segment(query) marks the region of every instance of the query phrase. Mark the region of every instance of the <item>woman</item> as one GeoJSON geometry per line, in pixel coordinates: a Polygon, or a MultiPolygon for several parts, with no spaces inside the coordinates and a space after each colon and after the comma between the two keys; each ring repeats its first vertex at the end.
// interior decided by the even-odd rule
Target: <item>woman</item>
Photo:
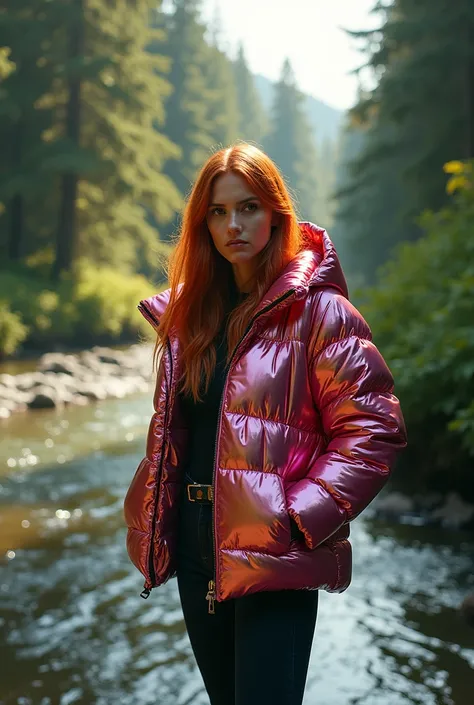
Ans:
{"type": "Polygon", "coordinates": [[[146,456],[136,472],[125,501],[129,555],[146,580],[142,597],[176,574],[187,631],[212,705],[301,705],[316,619],[319,589],[340,593],[349,586],[351,575],[349,524],[385,485],[396,452],[405,445],[405,430],[390,372],[373,344],[367,323],[348,301],[345,281],[334,247],[325,231],[309,223],[298,224],[288,191],[274,163],[253,145],[242,144],[214,153],[198,175],[185,210],[180,237],[170,266],[168,290],[141,303],[139,309],[157,331],[157,349],[161,354],[146,456]]]}

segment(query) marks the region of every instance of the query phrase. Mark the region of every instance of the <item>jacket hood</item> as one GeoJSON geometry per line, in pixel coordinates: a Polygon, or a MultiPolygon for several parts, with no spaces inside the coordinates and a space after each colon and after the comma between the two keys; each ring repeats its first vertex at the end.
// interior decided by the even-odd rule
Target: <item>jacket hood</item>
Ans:
{"type": "MultiPolygon", "coordinates": [[[[299,223],[304,239],[304,247],[286,267],[264,296],[257,309],[256,313],[270,305],[290,291],[294,292],[291,300],[302,298],[308,294],[311,287],[324,287],[337,289],[344,297],[348,298],[348,291],[346,282],[336,250],[326,230],[310,222],[299,223]]],[[[147,319],[146,311],[151,313],[157,322],[164,312],[168,304],[170,296],[170,288],[158,294],[140,302],[139,308],[147,319]]]]}

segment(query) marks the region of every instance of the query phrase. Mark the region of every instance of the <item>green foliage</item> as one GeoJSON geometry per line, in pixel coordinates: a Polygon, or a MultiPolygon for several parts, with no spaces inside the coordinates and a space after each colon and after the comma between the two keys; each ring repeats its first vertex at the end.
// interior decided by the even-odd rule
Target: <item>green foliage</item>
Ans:
{"type": "Polygon", "coordinates": [[[238,114],[238,138],[244,140],[262,144],[263,139],[268,130],[268,120],[261,102],[261,99],[257,91],[255,80],[248,67],[246,59],[242,45],[240,45],[237,58],[233,67],[235,86],[237,94],[238,114]]]}
{"type": "Polygon", "coordinates": [[[28,328],[23,324],[19,315],[11,311],[6,301],[0,300],[0,358],[4,356],[12,355],[28,335],[28,328]]]}
{"type": "Polygon", "coordinates": [[[103,0],[89,1],[86,14],[88,50],[97,61],[103,60],[104,66],[97,80],[85,83],[83,93],[83,144],[99,157],[102,167],[96,177],[81,181],[78,205],[78,223],[82,233],[78,256],[88,257],[95,261],[116,263],[123,251],[123,265],[144,271],[151,276],[156,266],[155,250],[164,251],[159,242],[159,228],[169,221],[183,203],[175,184],[163,173],[166,160],[179,158],[180,151],[161,130],[165,119],[164,104],[173,89],[165,77],[169,70],[169,60],[160,53],[151,51],[152,46],[164,40],[163,29],[149,23],[157,3],[147,0],[135,3],[133,10],[129,3],[116,2],[114,7],[103,0]],[[110,248],[110,236],[120,238],[119,247],[110,248]],[[123,21],[124,11],[128,21],[123,21]]]}
{"type": "MultiPolygon", "coordinates": [[[[0,13],[0,259],[3,271],[0,292],[8,307],[3,309],[3,355],[21,342],[29,346],[94,343],[94,336],[112,340],[135,333],[141,319],[134,320],[136,300],[144,287],[152,294],[152,288],[136,272],[161,285],[161,269],[172,249],[169,237],[195,174],[215,146],[228,145],[239,138],[260,142],[269,127],[242,50],[234,63],[219,47],[218,36],[201,22],[201,0],[170,0],[163,11],[160,0],[16,0],[0,13]]],[[[291,185],[298,192],[305,218],[319,218],[315,206],[314,147],[294,79],[288,77],[275,114],[278,120],[286,97],[294,99],[291,143],[296,150],[288,162],[291,185]]],[[[287,142],[285,119],[279,121],[272,133],[277,142],[287,142]]]]}
{"type": "MultiPolygon", "coordinates": [[[[163,29],[151,26],[151,17],[157,6],[152,0],[140,0],[132,5],[124,0],[17,0],[7,14],[0,12],[0,45],[5,44],[10,52],[2,54],[0,117],[0,150],[5,157],[0,163],[0,200],[4,205],[0,226],[0,250],[16,260],[54,243],[57,253],[65,239],[74,238],[73,256],[141,270],[152,276],[156,267],[156,251],[165,252],[159,241],[159,227],[170,220],[182,203],[181,195],[164,172],[164,162],[179,157],[179,149],[159,129],[164,121],[164,102],[172,89],[165,77],[170,61],[158,53],[147,50],[153,42],[163,42],[163,29]],[[79,183],[73,203],[70,199],[66,227],[57,226],[61,201],[60,178],[71,176],[79,183]],[[77,105],[71,104],[71,88],[79,80],[80,101],[77,105]],[[111,247],[111,240],[120,237],[119,247],[111,247]],[[79,126],[76,134],[70,128],[75,121],[79,126]],[[72,52],[71,41],[77,39],[78,45],[72,52]]],[[[73,266],[67,257],[66,268],[73,266]]]]}
{"type": "Polygon", "coordinates": [[[406,418],[410,439],[409,448],[402,461],[408,473],[416,469],[416,481],[444,488],[448,484],[460,483],[460,478],[470,476],[474,453],[474,267],[474,240],[471,235],[474,218],[474,188],[471,163],[461,167],[463,172],[452,177],[449,188],[456,191],[456,196],[450,205],[437,212],[426,211],[419,220],[423,235],[418,242],[400,245],[393,260],[380,271],[377,286],[364,292],[362,308],[372,327],[375,341],[383,352],[394,375],[406,418]],[[446,468],[451,471],[446,479],[446,468]]]}
{"type": "Polygon", "coordinates": [[[377,268],[391,256],[393,250],[400,241],[413,240],[419,235],[419,230],[414,224],[403,217],[405,202],[405,185],[401,177],[402,159],[399,155],[394,155],[382,163],[374,158],[360,169],[356,169],[357,157],[370,143],[374,145],[379,143],[379,130],[355,129],[348,124],[343,135],[340,160],[336,181],[336,188],[338,199],[333,234],[345,268],[350,279],[374,284],[377,268]]]}
{"type": "Polygon", "coordinates": [[[470,0],[448,3],[443,0],[395,0],[390,4],[378,3],[376,8],[381,24],[375,31],[351,33],[363,43],[375,80],[374,90],[360,93],[358,103],[352,111],[352,133],[363,133],[358,155],[342,155],[346,165],[345,179],[339,182],[339,202],[336,220],[339,235],[343,240],[352,272],[362,274],[369,283],[373,283],[376,270],[390,255],[395,244],[420,237],[421,231],[414,223],[418,214],[426,209],[438,210],[446,204],[445,181],[441,166],[450,158],[472,158],[474,154],[474,102],[472,96],[472,74],[474,62],[474,45],[471,39],[474,29],[474,6],[470,0]]]}
{"type": "Polygon", "coordinates": [[[0,312],[0,355],[10,355],[27,336],[28,347],[43,349],[57,343],[87,346],[101,340],[111,342],[134,339],[139,331],[148,336],[149,327],[136,309],[139,299],[156,294],[156,289],[141,275],[131,276],[108,267],[97,267],[84,260],[77,264],[75,275],[64,276],[56,286],[47,285],[43,278],[24,268],[19,268],[13,272],[2,272],[0,279],[0,301],[8,299],[8,309],[4,303],[0,312]]]}
{"type": "Polygon", "coordinates": [[[317,219],[317,158],[316,148],[313,139],[303,107],[303,96],[297,87],[293,71],[288,60],[285,60],[280,80],[276,87],[272,118],[272,125],[269,133],[264,141],[264,148],[281,169],[290,187],[296,195],[298,210],[302,218],[306,220],[317,219]]]}
{"type": "Polygon", "coordinates": [[[164,130],[169,139],[181,147],[181,160],[169,162],[165,167],[165,172],[177,186],[181,194],[187,194],[197,171],[209,155],[211,146],[213,145],[211,104],[213,100],[213,93],[207,80],[209,53],[209,47],[205,40],[205,27],[200,20],[199,0],[174,0],[171,14],[165,15],[161,18],[165,31],[165,39],[160,46],[161,50],[171,61],[169,80],[174,89],[165,104],[166,115],[164,130]]]}
{"type": "Polygon", "coordinates": [[[3,49],[0,96],[0,201],[3,205],[3,215],[0,219],[0,240],[11,259],[17,260],[24,254],[28,244],[27,209],[40,205],[46,191],[52,187],[51,175],[44,171],[44,165],[49,155],[50,144],[42,139],[43,131],[50,125],[52,117],[52,105],[40,105],[41,98],[52,89],[55,78],[54,62],[57,58],[56,47],[51,40],[55,33],[54,7],[43,0],[19,0],[10,6],[8,12],[0,12],[0,45],[3,49]]]}

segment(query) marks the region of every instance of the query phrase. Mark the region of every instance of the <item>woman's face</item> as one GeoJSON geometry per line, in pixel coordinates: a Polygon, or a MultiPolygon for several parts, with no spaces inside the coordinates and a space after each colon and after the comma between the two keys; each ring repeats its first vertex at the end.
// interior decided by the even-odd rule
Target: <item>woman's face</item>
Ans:
{"type": "Polygon", "coordinates": [[[232,264],[237,286],[242,290],[250,290],[253,276],[257,268],[259,256],[271,237],[271,228],[277,221],[270,207],[265,206],[253,192],[243,177],[233,172],[228,172],[215,179],[207,214],[207,224],[214,244],[219,253],[232,264]]]}

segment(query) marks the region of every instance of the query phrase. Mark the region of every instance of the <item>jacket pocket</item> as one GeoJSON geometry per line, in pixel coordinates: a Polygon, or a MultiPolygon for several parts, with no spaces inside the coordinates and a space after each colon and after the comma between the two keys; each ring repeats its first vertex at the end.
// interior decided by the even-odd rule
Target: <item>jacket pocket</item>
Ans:
{"type": "Polygon", "coordinates": [[[295,520],[291,516],[288,511],[287,503],[286,498],[286,492],[283,480],[280,476],[278,476],[280,481],[281,489],[284,498],[286,511],[288,519],[289,527],[289,545],[293,543],[305,543],[304,534],[300,530],[295,520]]]}
{"type": "Polygon", "coordinates": [[[290,542],[290,523],[282,480],[278,474],[251,470],[236,470],[220,469],[219,488],[215,509],[221,550],[248,550],[259,551],[275,555],[280,555],[287,552],[290,542]]]}

